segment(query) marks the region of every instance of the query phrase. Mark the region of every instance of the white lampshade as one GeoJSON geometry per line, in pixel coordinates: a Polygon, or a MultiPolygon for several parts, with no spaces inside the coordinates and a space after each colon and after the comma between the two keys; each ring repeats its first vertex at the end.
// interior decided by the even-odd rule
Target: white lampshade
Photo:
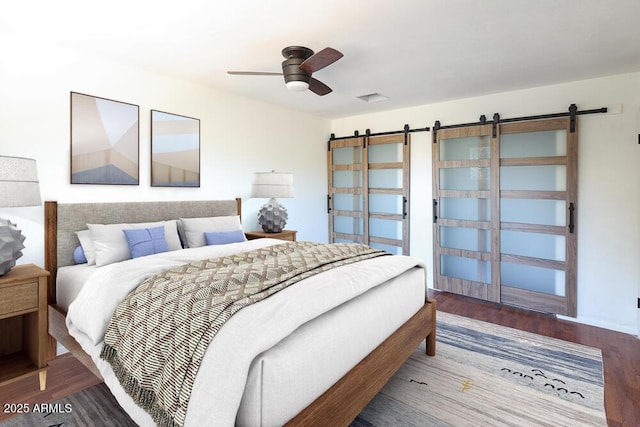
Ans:
{"type": "Polygon", "coordinates": [[[309,84],[307,82],[295,80],[293,81],[286,82],[286,86],[288,90],[295,91],[303,91],[308,89],[309,88],[309,84]]]}
{"type": "Polygon", "coordinates": [[[290,198],[294,197],[293,177],[290,173],[273,172],[260,172],[254,173],[252,188],[251,197],[256,198],[290,198]]]}
{"type": "MultiPolygon", "coordinates": [[[[4,156],[0,156],[0,207],[14,207],[37,206],[42,204],[40,194],[36,163],[34,159],[4,156]]],[[[22,256],[23,243],[25,239],[21,231],[11,221],[0,218],[0,276],[6,275],[16,263],[16,260],[22,256]]]]}
{"type": "Polygon", "coordinates": [[[38,206],[42,204],[41,200],[37,170],[35,159],[16,157],[0,156],[0,207],[13,207],[38,206]]]}

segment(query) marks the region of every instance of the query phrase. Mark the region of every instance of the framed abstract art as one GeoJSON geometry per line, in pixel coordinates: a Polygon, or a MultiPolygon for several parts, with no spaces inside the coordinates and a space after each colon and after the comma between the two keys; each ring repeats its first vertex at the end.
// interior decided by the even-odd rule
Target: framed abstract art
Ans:
{"type": "Polygon", "coordinates": [[[161,187],[200,187],[200,123],[199,119],[153,110],[151,110],[151,185],[161,187]]]}
{"type": "Polygon", "coordinates": [[[71,184],[104,184],[139,185],[139,106],[84,94],[71,92],[71,170],[71,184]]]}

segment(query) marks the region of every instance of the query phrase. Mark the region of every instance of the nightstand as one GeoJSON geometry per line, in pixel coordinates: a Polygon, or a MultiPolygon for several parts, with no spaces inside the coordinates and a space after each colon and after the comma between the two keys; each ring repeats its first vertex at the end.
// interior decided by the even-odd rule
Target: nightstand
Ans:
{"type": "Polygon", "coordinates": [[[296,241],[296,237],[297,231],[295,230],[284,230],[278,233],[270,233],[257,230],[259,231],[255,231],[245,232],[247,239],[250,240],[261,238],[271,238],[289,241],[296,241]]]}
{"type": "Polygon", "coordinates": [[[47,362],[46,358],[47,342],[47,278],[49,274],[46,270],[31,264],[17,266],[0,278],[0,386],[27,376],[39,373],[40,391],[46,389],[46,378],[47,362]]]}

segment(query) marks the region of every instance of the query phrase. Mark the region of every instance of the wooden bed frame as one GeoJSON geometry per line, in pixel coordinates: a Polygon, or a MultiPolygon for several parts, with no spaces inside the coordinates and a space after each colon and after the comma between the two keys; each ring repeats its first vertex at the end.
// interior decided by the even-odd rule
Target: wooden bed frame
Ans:
{"type": "MultiPolygon", "coordinates": [[[[415,350],[421,341],[426,339],[426,353],[431,356],[435,355],[436,333],[436,301],[428,300],[413,317],[405,323],[329,389],[295,417],[287,423],[288,426],[301,425],[307,426],[348,425],[364,408],[415,350]]],[[[84,225],[71,232],[86,228],[86,223],[148,222],[194,216],[241,215],[241,199],[233,201],[163,202],[141,202],[97,204],[77,203],[68,205],[81,207],[76,223],[84,225]],[[145,217],[133,220],[113,213],[119,211],[120,206],[130,208],[137,205],[145,217]],[[219,204],[225,204],[225,209],[211,209],[219,204]],[[83,218],[81,213],[86,211],[88,206],[88,218],[83,218]],[[182,211],[182,204],[189,205],[182,211]]],[[[49,360],[56,357],[57,340],[98,377],[103,379],[90,357],[68,333],[65,322],[66,312],[56,304],[56,273],[59,266],[69,263],[60,257],[71,255],[59,253],[61,246],[68,246],[68,242],[59,245],[59,241],[69,240],[69,236],[59,236],[59,220],[66,224],[67,219],[58,217],[58,202],[46,201],[45,206],[45,267],[49,272],[49,360]]]]}

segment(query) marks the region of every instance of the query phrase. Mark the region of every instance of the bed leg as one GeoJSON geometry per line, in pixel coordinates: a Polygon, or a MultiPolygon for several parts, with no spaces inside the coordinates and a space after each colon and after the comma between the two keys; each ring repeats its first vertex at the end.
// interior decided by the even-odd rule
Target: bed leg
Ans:
{"type": "Polygon", "coordinates": [[[436,333],[431,333],[426,339],[426,354],[429,356],[435,356],[436,343],[435,334],[436,333]]]}
{"type": "Polygon", "coordinates": [[[429,356],[435,356],[436,348],[436,304],[435,300],[429,300],[432,308],[432,317],[431,328],[429,333],[426,338],[426,354],[429,356]]]}

